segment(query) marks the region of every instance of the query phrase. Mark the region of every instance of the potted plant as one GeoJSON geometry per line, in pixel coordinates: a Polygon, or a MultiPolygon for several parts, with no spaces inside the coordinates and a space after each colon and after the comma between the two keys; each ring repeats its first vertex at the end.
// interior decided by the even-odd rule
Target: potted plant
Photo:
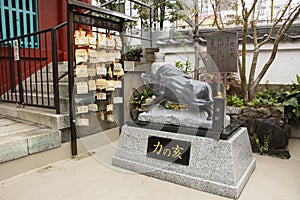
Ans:
{"type": "Polygon", "coordinates": [[[135,88],[133,88],[133,98],[130,102],[134,107],[130,109],[130,115],[132,119],[132,120],[136,121],[138,119],[138,115],[143,112],[147,110],[147,105],[149,105],[149,103],[153,98],[152,99],[153,94],[149,88],[146,88],[142,90],[142,92],[139,91],[135,88]],[[146,103],[148,104],[145,104],[146,103]]]}

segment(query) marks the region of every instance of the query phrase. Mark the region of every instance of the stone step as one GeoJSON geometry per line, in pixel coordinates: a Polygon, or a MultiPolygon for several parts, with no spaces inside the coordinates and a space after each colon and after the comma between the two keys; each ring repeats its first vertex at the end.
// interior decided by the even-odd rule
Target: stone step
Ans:
{"type": "MultiPolygon", "coordinates": [[[[26,95],[28,96],[24,95],[24,100],[25,104],[36,104],[38,101],[41,105],[43,101],[45,105],[48,105],[53,106],[54,104],[54,96],[53,94],[49,94],[49,98],[48,100],[48,95],[44,95],[42,98],[42,96],[39,92],[37,95],[35,91],[31,94],[30,92],[26,95]],[[32,98],[30,97],[32,96],[32,98]],[[49,99],[49,103],[48,101],[49,99]]],[[[59,99],[60,103],[60,107],[61,113],[68,113],[69,111],[69,98],[65,97],[60,97],[59,99]]],[[[19,93],[12,93],[11,97],[10,95],[10,100],[13,101],[18,101],[20,100],[19,93]]]]}
{"type": "MultiPolygon", "coordinates": [[[[58,65],[58,72],[64,72],[68,71],[68,62],[66,61],[62,62],[59,62],[58,65]]],[[[48,72],[51,72],[52,74],[53,70],[52,63],[49,63],[48,65],[48,72]]],[[[47,71],[46,67],[45,67],[41,70],[44,72],[45,72],[47,71]]]]}
{"type": "MultiPolygon", "coordinates": [[[[42,82],[46,80],[47,80],[50,82],[54,81],[53,80],[53,72],[52,63],[49,64],[36,72],[36,73],[31,75],[31,77],[28,77],[26,80],[26,82],[30,83],[30,81],[32,82],[39,81],[37,82],[42,82]]],[[[68,70],[68,62],[60,62],[58,65],[58,77],[60,77],[64,75],[68,70]]],[[[68,77],[67,75],[60,79],[60,82],[68,82],[68,77]]],[[[25,82],[24,80],[23,82],[25,82]]]]}
{"type": "Polygon", "coordinates": [[[53,129],[58,130],[65,129],[70,127],[69,114],[55,114],[55,110],[27,106],[24,108],[20,108],[15,105],[17,104],[0,102],[0,113],[3,115],[21,120],[23,120],[37,124],[49,127],[53,129]]]}
{"type": "MultiPolygon", "coordinates": [[[[31,85],[28,81],[27,83],[23,82],[23,88],[24,92],[30,93],[31,91],[34,92],[38,91],[40,94],[43,90],[43,93],[45,93],[49,92],[49,94],[54,94],[54,90],[53,83],[51,82],[48,83],[44,82],[43,83],[39,82],[32,84],[31,85]]],[[[69,96],[68,83],[64,82],[60,82],[59,85],[59,93],[60,98],[66,98],[69,96]]],[[[20,88],[17,88],[17,92],[19,89],[20,88]]]]}
{"type": "Polygon", "coordinates": [[[6,116],[0,115],[0,130],[1,128],[0,137],[0,163],[6,162],[12,160],[26,156],[32,154],[47,150],[61,146],[61,132],[58,130],[54,130],[38,124],[31,123],[14,118],[10,118],[6,116]]]}
{"type": "MultiPolygon", "coordinates": [[[[42,82],[43,80],[43,82],[47,80],[50,82],[54,81],[53,80],[53,74],[51,72],[47,74],[46,72],[42,72],[42,74],[39,70],[37,73],[32,75],[32,76],[27,78],[26,81],[28,83],[30,83],[30,78],[32,83],[35,83],[37,79],[37,82],[42,82]]],[[[68,75],[66,75],[61,79],[60,78],[59,82],[68,82],[68,75]]],[[[62,75],[66,73],[64,72],[59,72],[58,77],[62,76],[62,75]]],[[[25,82],[24,80],[23,82],[25,82]]]]}

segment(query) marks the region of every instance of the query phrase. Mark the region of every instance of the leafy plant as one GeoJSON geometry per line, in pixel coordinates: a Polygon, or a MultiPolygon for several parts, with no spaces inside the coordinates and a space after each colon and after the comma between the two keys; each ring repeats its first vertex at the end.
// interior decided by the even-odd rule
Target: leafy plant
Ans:
{"type": "Polygon", "coordinates": [[[285,113],[288,119],[293,119],[296,121],[300,121],[300,76],[298,75],[296,75],[297,79],[297,84],[294,83],[292,86],[291,91],[287,91],[283,93],[283,96],[284,100],[282,104],[283,105],[285,109],[285,113]]]}
{"type": "Polygon", "coordinates": [[[280,90],[276,92],[275,92],[272,90],[270,88],[268,84],[269,83],[267,83],[262,91],[256,93],[255,98],[251,101],[249,102],[249,106],[252,107],[258,108],[259,107],[266,107],[273,106],[279,103],[282,97],[282,91],[284,90],[280,90]]]}
{"type": "Polygon", "coordinates": [[[133,48],[124,53],[124,60],[129,61],[140,61],[140,59],[142,56],[142,49],[140,48],[133,48]]]}
{"type": "Polygon", "coordinates": [[[267,151],[269,150],[269,135],[265,135],[263,141],[261,142],[256,134],[254,134],[253,136],[253,140],[254,139],[257,146],[261,154],[262,154],[267,151]]]}
{"type": "Polygon", "coordinates": [[[184,74],[189,75],[190,75],[191,71],[192,71],[191,68],[191,64],[187,59],[185,62],[179,61],[175,62],[175,66],[183,72],[184,74]]]}
{"type": "Polygon", "coordinates": [[[245,107],[243,101],[244,100],[236,95],[227,95],[227,105],[230,106],[238,107],[243,108],[245,107]]]}
{"type": "Polygon", "coordinates": [[[171,109],[178,110],[187,109],[188,108],[187,105],[178,103],[171,102],[167,102],[167,104],[165,106],[166,109],[171,109]]]}
{"type": "Polygon", "coordinates": [[[146,101],[146,99],[151,98],[153,94],[152,92],[149,88],[145,88],[142,92],[139,92],[137,89],[133,88],[133,99],[129,102],[132,104],[136,107],[137,111],[139,108],[140,110],[142,106],[146,101]]]}

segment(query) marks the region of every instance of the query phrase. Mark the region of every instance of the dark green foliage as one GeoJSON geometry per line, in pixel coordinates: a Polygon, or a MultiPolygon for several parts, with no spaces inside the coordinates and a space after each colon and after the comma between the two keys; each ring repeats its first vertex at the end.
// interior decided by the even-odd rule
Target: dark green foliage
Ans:
{"type": "Polygon", "coordinates": [[[142,49],[140,48],[133,48],[124,53],[124,60],[127,61],[140,61],[140,59],[142,56],[142,49]]]}
{"type": "Polygon", "coordinates": [[[292,119],[298,122],[300,122],[300,77],[299,75],[295,75],[297,76],[297,84],[295,83],[291,86],[291,90],[289,91],[284,91],[282,95],[284,100],[282,104],[283,105],[285,109],[285,113],[288,119],[292,119]]]}
{"type": "Polygon", "coordinates": [[[129,102],[132,104],[136,107],[137,110],[141,108],[143,103],[145,103],[147,98],[151,98],[153,94],[149,88],[146,88],[141,92],[134,88],[133,89],[133,99],[129,102]]]}
{"type": "Polygon", "coordinates": [[[249,101],[249,106],[252,107],[258,108],[259,107],[266,107],[273,106],[279,103],[280,103],[281,95],[283,94],[281,94],[283,90],[278,91],[274,92],[274,91],[270,89],[268,85],[266,85],[264,89],[262,91],[258,92],[255,94],[255,98],[250,102],[249,101]]]}

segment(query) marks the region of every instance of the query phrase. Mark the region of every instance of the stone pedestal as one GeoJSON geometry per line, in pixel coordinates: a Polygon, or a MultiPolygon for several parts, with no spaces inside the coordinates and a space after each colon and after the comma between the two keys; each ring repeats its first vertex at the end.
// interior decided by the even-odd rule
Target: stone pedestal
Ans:
{"type": "Polygon", "coordinates": [[[256,165],[256,161],[253,157],[246,128],[240,128],[227,140],[221,140],[217,141],[211,138],[201,137],[176,133],[160,131],[129,126],[125,125],[122,130],[115,156],[114,156],[111,163],[115,166],[139,173],[192,188],[203,191],[235,199],[238,198],[251,175],[256,165]],[[184,143],[190,143],[190,149],[188,165],[179,164],[153,158],[147,156],[147,151],[148,139],[153,136],[156,137],[169,139],[177,141],[184,141],[184,143]]]}

